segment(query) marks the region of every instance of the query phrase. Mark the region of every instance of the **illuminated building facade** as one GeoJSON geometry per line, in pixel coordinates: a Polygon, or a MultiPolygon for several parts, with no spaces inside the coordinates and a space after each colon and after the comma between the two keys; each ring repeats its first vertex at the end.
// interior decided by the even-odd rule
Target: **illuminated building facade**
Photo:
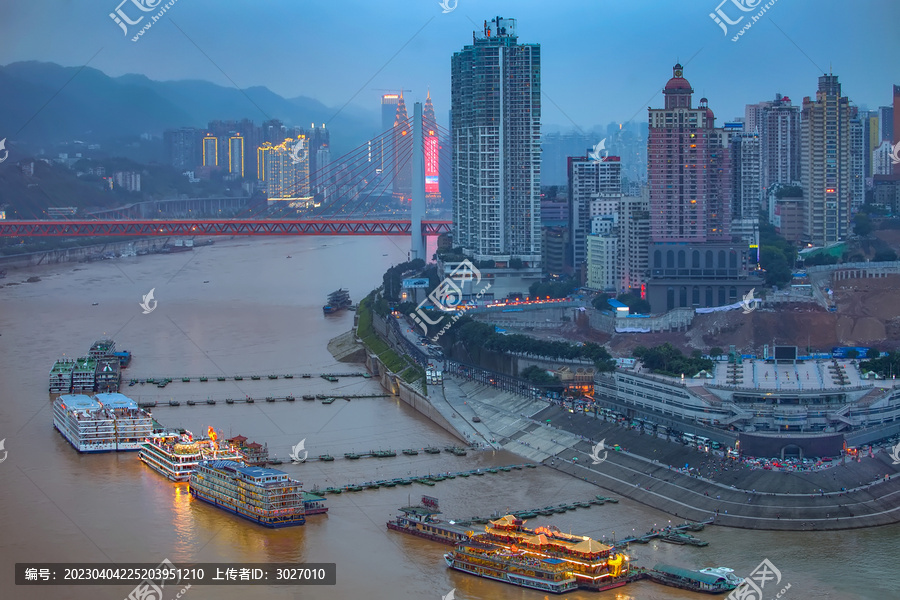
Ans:
{"type": "Polygon", "coordinates": [[[440,200],[440,183],[439,179],[440,171],[439,165],[440,155],[440,145],[438,135],[438,130],[433,105],[429,91],[424,105],[423,116],[423,135],[425,178],[425,186],[426,200],[440,200]]]}
{"type": "Polygon", "coordinates": [[[277,145],[273,145],[267,142],[260,147],[257,154],[259,161],[261,179],[265,182],[267,195],[270,200],[299,199],[308,199],[310,195],[309,174],[309,156],[308,141],[305,136],[301,135],[295,139],[289,138],[277,145]],[[297,143],[302,143],[298,148],[297,143]]]}
{"type": "Polygon", "coordinates": [[[202,166],[207,167],[213,167],[218,166],[218,141],[216,137],[208,133],[204,137],[202,141],[202,166]]]}

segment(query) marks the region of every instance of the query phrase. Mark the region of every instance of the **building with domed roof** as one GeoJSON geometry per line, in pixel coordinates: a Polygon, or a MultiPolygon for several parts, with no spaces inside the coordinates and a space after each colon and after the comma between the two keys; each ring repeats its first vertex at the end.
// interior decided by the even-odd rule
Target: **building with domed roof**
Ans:
{"type": "Polygon", "coordinates": [[[682,64],[673,66],[673,75],[664,88],[665,108],[649,108],[648,173],[650,200],[650,278],[647,288],[647,297],[653,312],[662,312],[676,308],[716,307],[738,302],[748,290],[762,282],[750,277],[751,259],[748,245],[731,234],[732,167],[727,135],[724,129],[715,127],[715,116],[704,97],[695,108],[692,99],[694,89],[684,75],[682,64]]]}

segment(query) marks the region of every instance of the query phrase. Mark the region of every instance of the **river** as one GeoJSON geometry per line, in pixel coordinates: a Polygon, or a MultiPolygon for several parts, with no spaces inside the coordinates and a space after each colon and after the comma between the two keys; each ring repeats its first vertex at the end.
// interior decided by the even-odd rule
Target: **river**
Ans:
{"type": "MultiPolygon", "coordinates": [[[[305,237],[224,240],[192,252],[13,270],[0,286],[0,439],[5,439],[6,459],[0,462],[0,598],[31,599],[125,599],[133,586],[14,586],[13,562],[220,562],[335,562],[338,580],[335,587],[297,586],[193,586],[183,598],[244,599],[249,593],[272,599],[399,598],[440,598],[455,588],[459,600],[506,598],[538,600],[543,594],[450,571],[441,558],[448,547],[386,530],[385,523],[399,507],[426,494],[438,497],[447,519],[589,499],[605,491],[545,467],[441,482],[432,488],[417,485],[328,496],[329,515],[309,516],[306,526],[270,531],[191,499],[186,484],[174,485],[144,466],[134,453],[80,455],[54,429],[46,379],[56,357],[84,355],[95,338],[110,337],[135,356],[124,378],[173,376],[176,380],[163,390],[151,385],[124,387],[123,392],[137,400],[181,400],[181,406],[155,408],[153,414],[162,424],[204,433],[207,426],[269,445],[270,453],[286,459],[291,446],[303,439],[311,456],[386,448],[398,450],[398,457],[281,466],[308,489],[377,479],[525,462],[507,452],[402,456],[399,449],[456,443],[455,439],[395,398],[340,400],[330,405],[299,400],[302,394],[325,392],[351,394],[380,393],[379,385],[364,378],[267,380],[267,374],[361,371],[363,367],[337,363],[326,350],[327,341],[351,328],[353,312],[324,317],[321,310],[326,294],[339,287],[349,288],[354,303],[379,284],[386,268],[407,259],[408,238],[305,237]],[[224,398],[283,396],[296,395],[295,403],[224,404],[224,398]],[[263,376],[260,381],[216,382],[215,375],[254,374],[263,376]],[[144,315],[139,302],[153,288],[157,306],[144,315]],[[180,375],[209,375],[211,382],[180,383],[180,375]]],[[[712,527],[697,535],[711,543],[706,549],[656,543],[632,548],[640,565],[652,567],[658,561],[686,567],[729,566],[744,576],[767,557],[792,586],[781,598],[885,598],[894,596],[900,526],[837,532],[760,532],[712,527]]],[[[637,534],[670,522],[665,514],[626,500],[535,520],[530,525],[552,523],[564,531],[597,537],[637,534]]],[[[616,592],[566,594],[567,598],[659,600],[702,596],[641,581],[616,592]]]]}

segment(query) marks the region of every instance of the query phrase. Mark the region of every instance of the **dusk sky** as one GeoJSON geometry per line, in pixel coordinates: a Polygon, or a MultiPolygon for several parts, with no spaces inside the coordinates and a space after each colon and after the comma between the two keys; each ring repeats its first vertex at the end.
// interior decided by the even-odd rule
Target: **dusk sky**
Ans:
{"type": "MultiPolygon", "coordinates": [[[[735,43],[731,39],[766,3],[759,0],[726,0],[720,9],[733,20],[746,15],[739,24],[729,26],[728,36],[710,17],[720,0],[594,0],[549,2],[542,0],[459,0],[455,10],[444,14],[437,0],[374,1],[346,0],[263,0],[245,1],[179,0],[135,43],[130,39],[150,18],[130,27],[127,37],[109,16],[121,0],[6,0],[0,4],[0,63],[32,60],[49,61],[68,66],[88,65],[113,76],[136,72],[157,80],[202,79],[226,86],[265,86],[284,97],[309,96],[337,109],[348,102],[375,112],[383,88],[408,88],[410,100],[423,100],[429,86],[440,122],[446,126],[450,89],[450,56],[472,40],[472,31],[494,15],[518,19],[519,42],[542,44],[543,125],[567,129],[647,117],[646,106],[662,106],[661,91],[676,60],[685,64],[685,76],[695,88],[695,101],[706,95],[719,123],[743,115],[745,104],[773,98],[777,91],[797,102],[815,93],[818,76],[829,70],[838,75],[850,102],[870,108],[890,104],[891,84],[900,84],[900,4],[894,0],[867,0],[850,3],[838,0],[778,0],[735,43]],[[741,12],[734,4],[756,6],[752,12],[741,12]]],[[[165,3],[158,0],[126,0],[121,10],[132,18],[155,14],[165,3]],[[152,12],[142,14],[131,1],[160,6],[152,12]]],[[[246,116],[260,122],[265,117],[248,101],[246,116]]]]}

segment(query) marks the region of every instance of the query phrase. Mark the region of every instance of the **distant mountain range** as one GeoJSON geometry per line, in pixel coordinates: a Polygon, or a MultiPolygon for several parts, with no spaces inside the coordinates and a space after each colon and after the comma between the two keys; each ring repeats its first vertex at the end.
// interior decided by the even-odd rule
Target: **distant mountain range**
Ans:
{"type": "Polygon", "coordinates": [[[339,155],[349,151],[378,133],[379,122],[376,110],[370,112],[348,106],[335,118],[338,108],[328,107],[309,97],[284,98],[264,87],[253,87],[242,90],[197,80],[171,81],[154,81],[142,75],[111,77],[94,68],[66,67],[53,63],[29,61],[0,66],[0,87],[3,91],[0,114],[0,139],[6,136],[11,144],[47,145],[78,140],[88,143],[98,143],[113,151],[109,144],[145,135],[160,136],[165,129],[184,127],[205,128],[210,120],[236,120],[247,118],[259,124],[268,119],[279,119],[289,126],[327,123],[330,129],[332,146],[339,155]]]}

